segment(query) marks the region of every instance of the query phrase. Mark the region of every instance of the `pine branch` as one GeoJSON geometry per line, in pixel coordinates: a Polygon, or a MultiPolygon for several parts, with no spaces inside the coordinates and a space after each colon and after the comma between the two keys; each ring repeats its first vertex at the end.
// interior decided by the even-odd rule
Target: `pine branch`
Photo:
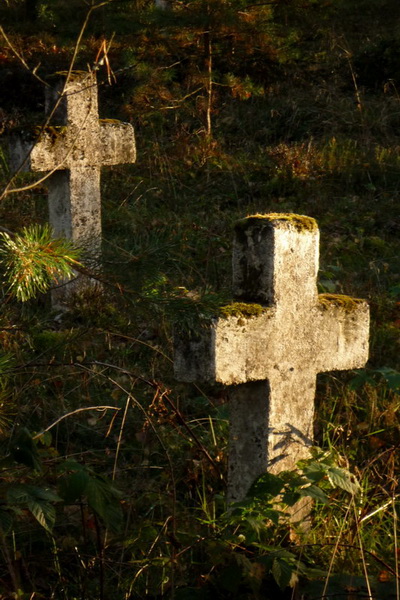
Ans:
{"type": "Polygon", "coordinates": [[[73,268],[81,266],[77,259],[79,253],[68,240],[53,238],[50,226],[33,225],[23,229],[21,233],[15,234],[0,230],[0,265],[5,266],[4,278],[9,293],[24,303],[38,294],[46,292],[52,283],[58,280],[73,277],[73,268]]]}

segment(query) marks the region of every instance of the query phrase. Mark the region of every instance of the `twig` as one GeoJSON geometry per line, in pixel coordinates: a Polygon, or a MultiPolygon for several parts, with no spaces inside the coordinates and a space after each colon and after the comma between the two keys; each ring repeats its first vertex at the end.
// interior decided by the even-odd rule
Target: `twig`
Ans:
{"type": "Polygon", "coordinates": [[[191,437],[210,463],[218,475],[219,479],[223,480],[223,476],[220,470],[218,465],[211,456],[205,447],[198,438],[191,427],[187,423],[185,419],[182,414],[172,401],[166,393],[163,396],[177,417],[182,426],[184,427],[191,437]]]}
{"type": "MultiPolygon", "coordinates": [[[[108,4],[109,0],[90,7],[87,13],[76,42],[73,55],[69,66],[63,88],[54,106],[40,130],[38,137],[42,134],[45,129],[49,124],[62,99],[65,95],[65,91],[70,79],[82,39],[83,35],[85,31],[93,11],[108,4]]],[[[19,174],[30,155],[33,149],[33,145],[19,167],[7,183],[0,196],[0,200],[10,193],[15,193],[32,189],[50,177],[62,164],[58,165],[43,177],[31,185],[20,188],[9,189],[15,177],[19,174]]],[[[29,67],[23,58],[10,43],[2,27],[0,25],[0,32],[3,36],[16,56],[33,76],[38,77],[29,67]]],[[[74,143],[71,147],[62,161],[63,163],[74,147],[74,143]]],[[[40,81],[49,87],[47,83],[43,81],[39,78],[40,81]]],[[[77,138],[80,133],[78,131],[77,138]]]]}
{"type": "Polygon", "coordinates": [[[17,594],[20,588],[20,584],[18,580],[18,577],[12,560],[10,554],[5,537],[2,531],[0,529],[0,538],[4,556],[14,588],[14,590],[17,594]]]}
{"type": "Polygon", "coordinates": [[[50,87],[49,84],[36,74],[35,70],[32,70],[28,65],[22,55],[17,51],[15,47],[9,39],[4,30],[2,26],[0,26],[0,33],[3,37],[6,43],[14,54],[20,61],[27,70],[40,82],[47,87],[50,87]]]}
{"type": "MultiPolygon", "coordinates": [[[[304,544],[303,547],[315,547],[315,546],[323,548],[324,547],[328,547],[335,546],[335,551],[339,548],[349,548],[353,549],[360,550],[359,546],[352,544],[340,543],[334,542],[336,543],[322,543],[304,544]]],[[[400,575],[389,565],[382,559],[373,552],[368,550],[364,549],[364,552],[373,558],[377,562],[382,565],[385,569],[393,575],[400,581],[400,575]]]]}
{"type": "Polygon", "coordinates": [[[396,599],[399,600],[400,596],[400,583],[399,568],[398,545],[398,538],[397,533],[398,521],[395,501],[395,497],[393,494],[392,498],[393,512],[393,521],[394,543],[395,565],[396,589],[396,599]]]}
{"type": "Polygon", "coordinates": [[[83,407],[70,412],[63,415],[46,428],[31,438],[36,439],[51,429],[64,419],[78,413],[91,410],[101,411],[110,410],[120,411],[121,409],[119,407],[103,405],[98,406],[83,407]]]}
{"type": "Polygon", "coordinates": [[[6,233],[11,236],[15,236],[15,233],[8,229],[0,225],[0,232],[6,233]]]}

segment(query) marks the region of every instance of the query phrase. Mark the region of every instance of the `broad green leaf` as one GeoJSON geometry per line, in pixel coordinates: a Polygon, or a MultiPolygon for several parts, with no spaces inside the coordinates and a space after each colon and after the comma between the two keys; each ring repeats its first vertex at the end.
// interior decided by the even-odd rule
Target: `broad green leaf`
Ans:
{"type": "Polygon", "coordinates": [[[349,385],[350,389],[357,390],[367,383],[371,383],[374,382],[373,376],[365,369],[361,369],[357,371],[355,371],[355,377],[353,377],[350,381],[348,385],[349,385]]]}
{"type": "Polygon", "coordinates": [[[17,485],[11,486],[7,489],[7,493],[6,495],[8,504],[11,506],[15,504],[20,505],[26,505],[30,502],[60,502],[61,498],[53,491],[46,488],[30,485],[17,485]]]}
{"type": "Polygon", "coordinates": [[[389,293],[392,297],[397,298],[395,297],[400,296],[400,284],[396,284],[389,289],[389,293]]]}
{"type": "Polygon", "coordinates": [[[253,498],[256,497],[261,498],[259,497],[267,496],[271,498],[275,498],[282,490],[285,484],[283,480],[278,476],[267,472],[258,477],[257,479],[252,485],[249,491],[248,496],[253,498]]]}
{"type": "Polygon", "coordinates": [[[50,531],[54,525],[56,512],[53,503],[61,500],[57,494],[46,488],[27,485],[21,485],[17,486],[11,486],[7,491],[7,502],[14,511],[18,508],[27,508],[37,520],[46,530],[50,531]]]}
{"type": "Polygon", "coordinates": [[[89,474],[84,470],[78,470],[67,476],[60,482],[59,491],[65,503],[71,503],[75,501],[80,498],[84,494],[90,479],[89,474]]]}
{"type": "Polygon", "coordinates": [[[357,494],[360,490],[360,485],[353,474],[346,470],[342,468],[336,467],[329,467],[327,470],[327,475],[331,483],[334,487],[338,487],[352,494],[357,494]]]}
{"type": "Polygon", "coordinates": [[[62,500],[59,495],[52,491],[51,489],[37,486],[33,486],[27,485],[27,489],[30,496],[42,500],[52,502],[59,502],[62,500]]]}
{"type": "Polygon", "coordinates": [[[276,509],[270,508],[272,509],[267,509],[262,511],[262,515],[264,519],[269,520],[273,523],[273,524],[278,525],[280,520],[284,515],[283,511],[276,509]]]}
{"type": "Polygon", "coordinates": [[[292,490],[288,489],[282,496],[282,502],[288,506],[292,506],[300,499],[300,495],[299,490],[292,490]]]}
{"type": "Polygon", "coordinates": [[[243,573],[248,572],[250,572],[252,568],[252,562],[248,557],[243,554],[239,553],[234,553],[234,558],[237,564],[242,570],[243,573]]]}
{"type": "Polygon", "coordinates": [[[327,465],[322,462],[314,461],[307,462],[302,460],[301,467],[304,473],[308,480],[314,483],[318,483],[319,482],[326,477],[326,473],[327,465]]]}
{"type": "Polygon", "coordinates": [[[383,376],[387,383],[388,387],[392,390],[396,392],[400,392],[400,373],[392,368],[385,367],[375,370],[383,376]]]}
{"type": "Polygon", "coordinates": [[[89,506],[101,517],[107,527],[116,532],[118,532],[122,525],[122,511],[119,499],[119,492],[107,482],[97,477],[91,477],[86,487],[85,492],[89,506]]]}
{"type": "Polygon", "coordinates": [[[48,502],[31,498],[27,503],[27,507],[40,524],[42,526],[48,531],[51,531],[54,525],[56,516],[56,512],[54,506],[48,502]]]}
{"type": "Polygon", "coordinates": [[[320,502],[324,503],[328,503],[329,499],[328,497],[322,489],[314,485],[311,485],[306,487],[299,490],[299,494],[304,497],[310,497],[320,502]]]}
{"type": "Polygon", "coordinates": [[[264,518],[260,515],[256,516],[248,516],[245,520],[250,529],[251,530],[258,534],[266,528],[266,524],[264,518]]]}
{"type": "Polygon", "coordinates": [[[87,468],[85,466],[72,459],[67,459],[69,460],[66,460],[57,467],[57,471],[60,473],[68,472],[69,471],[74,471],[72,472],[84,470],[87,468]]]}
{"type": "Polygon", "coordinates": [[[295,565],[291,563],[280,557],[276,557],[273,561],[271,572],[275,580],[279,587],[283,590],[288,586],[293,587],[297,583],[298,579],[297,573],[295,569],[295,565]]]}
{"type": "Polygon", "coordinates": [[[298,488],[303,486],[307,484],[308,482],[307,478],[303,477],[305,476],[296,471],[286,471],[280,474],[285,483],[289,485],[292,488],[298,488]]]}
{"type": "Polygon", "coordinates": [[[25,428],[21,428],[17,435],[15,440],[11,448],[11,454],[14,460],[37,471],[41,471],[42,469],[36,445],[29,431],[25,428]]]}
{"type": "Polygon", "coordinates": [[[30,499],[30,495],[27,489],[27,486],[19,485],[14,485],[16,486],[11,486],[7,489],[6,494],[7,503],[12,506],[14,504],[26,504],[29,499],[30,499]]]}

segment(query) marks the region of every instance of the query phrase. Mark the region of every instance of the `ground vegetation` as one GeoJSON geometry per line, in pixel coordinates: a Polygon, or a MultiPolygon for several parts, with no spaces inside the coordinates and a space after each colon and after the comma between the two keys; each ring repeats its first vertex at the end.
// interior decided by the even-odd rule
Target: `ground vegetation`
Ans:
{"type": "Polygon", "coordinates": [[[400,87],[399,5],[397,0],[277,0],[250,3],[243,0],[106,0],[98,3],[81,0],[5,0],[0,7],[0,114],[1,148],[0,259],[2,275],[0,326],[0,552],[0,600],[55,598],[59,600],[208,599],[347,598],[400,599],[398,532],[399,490],[400,291],[400,87]],[[263,477],[252,487],[247,500],[227,510],[225,496],[228,420],[226,389],[178,383],[173,376],[173,327],[196,328],[231,305],[231,248],[233,227],[246,214],[294,213],[315,218],[321,230],[320,292],[340,299],[343,293],[368,300],[371,308],[371,356],[366,369],[352,373],[321,375],[318,380],[315,452],[296,472],[263,477]],[[79,254],[63,241],[52,240],[47,229],[46,183],[33,174],[9,172],[6,140],[12,131],[44,125],[44,90],[57,72],[72,70],[97,70],[100,112],[136,126],[138,163],[104,170],[102,177],[104,270],[99,276],[105,293],[89,292],[72,297],[67,311],[52,310],[45,292],[57,276],[82,268],[79,254]],[[304,494],[315,500],[309,529],[295,528],[284,516],[289,507],[304,494]]]}

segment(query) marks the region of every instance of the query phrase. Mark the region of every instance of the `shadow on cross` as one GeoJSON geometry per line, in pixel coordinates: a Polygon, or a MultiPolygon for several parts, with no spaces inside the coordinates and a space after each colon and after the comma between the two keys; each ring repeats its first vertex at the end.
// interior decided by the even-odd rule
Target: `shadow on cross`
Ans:
{"type": "Polygon", "coordinates": [[[274,454],[281,449],[282,453],[268,461],[269,469],[291,455],[293,455],[293,449],[295,444],[299,444],[303,448],[304,446],[308,447],[313,445],[313,440],[307,436],[299,429],[290,423],[286,423],[287,431],[277,430],[272,427],[268,428],[268,433],[271,440],[275,436],[279,436],[279,441],[275,444],[271,444],[274,454]]]}

